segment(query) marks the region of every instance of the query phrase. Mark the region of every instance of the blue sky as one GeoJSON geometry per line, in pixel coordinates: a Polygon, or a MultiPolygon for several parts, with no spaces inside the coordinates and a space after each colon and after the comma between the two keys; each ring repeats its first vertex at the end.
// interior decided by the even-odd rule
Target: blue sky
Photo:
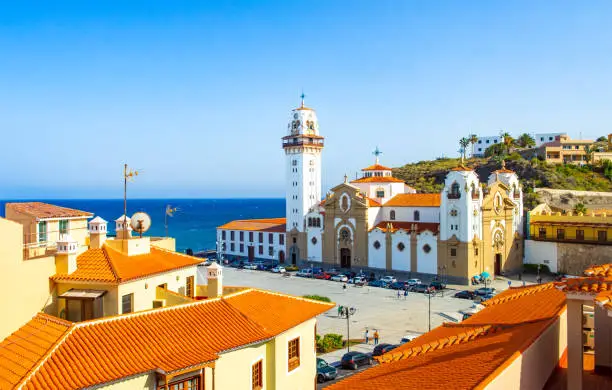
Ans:
{"type": "Polygon", "coordinates": [[[0,123],[3,146],[0,158],[0,198],[122,197],[122,163],[145,171],[129,188],[134,197],[284,197],[284,157],[280,140],[285,132],[290,110],[299,104],[299,95],[304,88],[308,105],[317,109],[321,132],[325,137],[323,184],[325,190],[373,161],[371,152],[377,144],[384,153],[381,163],[392,166],[457,153],[457,139],[471,132],[493,136],[503,129],[512,133],[566,131],[573,137],[594,138],[610,132],[612,85],[612,2],[522,1],[213,1],[58,1],[5,1],[0,4],[0,123]]]}

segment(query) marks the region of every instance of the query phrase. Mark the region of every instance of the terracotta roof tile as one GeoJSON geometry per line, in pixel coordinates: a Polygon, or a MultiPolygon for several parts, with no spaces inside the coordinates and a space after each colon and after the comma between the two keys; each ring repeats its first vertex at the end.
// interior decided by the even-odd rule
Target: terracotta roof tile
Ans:
{"type": "Polygon", "coordinates": [[[605,265],[600,265],[591,267],[585,270],[584,273],[589,276],[601,276],[612,277],[612,264],[603,264],[605,265]]]}
{"type": "Polygon", "coordinates": [[[386,207],[439,207],[441,203],[441,195],[438,193],[431,194],[429,193],[422,193],[416,194],[409,193],[405,194],[399,194],[395,196],[388,201],[383,205],[386,207]]]}
{"type": "Polygon", "coordinates": [[[413,225],[416,227],[416,232],[420,233],[427,230],[433,233],[437,233],[439,230],[439,223],[433,223],[411,222],[389,221],[382,221],[372,228],[371,230],[378,228],[384,232],[388,232],[387,226],[391,223],[391,232],[395,232],[400,229],[408,231],[412,231],[413,225]]]}
{"type": "Polygon", "coordinates": [[[128,256],[104,244],[102,249],[90,249],[77,257],[77,270],[71,274],[57,274],[50,278],[55,281],[77,281],[96,282],[119,283],[173,270],[196,265],[202,262],[202,259],[151,246],[150,253],[141,255],[128,256]]]}
{"type": "Polygon", "coordinates": [[[367,202],[367,206],[370,207],[381,207],[382,205],[381,203],[376,200],[369,197],[366,197],[367,202]]]}
{"type": "Polygon", "coordinates": [[[218,229],[253,231],[276,232],[286,232],[286,218],[272,218],[270,219],[262,219],[240,220],[235,220],[218,227],[218,229]]]}
{"type": "Polygon", "coordinates": [[[386,167],[379,164],[375,164],[373,165],[372,165],[362,169],[362,171],[391,171],[392,169],[393,168],[386,167]]]}
{"type": "Polygon", "coordinates": [[[404,183],[404,181],[400,179],[390,176],[385,176],[379,177],[373,176],[371,177],[364,177],[357,179],[351,181],[350,183],[380,183],[393,182],[404,183]]]}
{"type": "Polygon", "coordinates": [[[455,167],[450,170],[453,171],[473,171],[473,169],[468,167],[466,167],[462,165],[455,167]]]}
{"type": "Polygon", "coordinates": [[[53,388],[58,389],[83,388],[154,370],[170,373],[180,372],[187,368],[200,367],[217,359],[219,353],[269,339],[292,327],[329,310],[334,305],[320,302],[254,290],[246,290],[235,295],[165,308],[72,324],[60,320],[50,321],[48,316],[40,314],[0,344],[0,388],[9,388],[22,383],[25,389],[53,388]],[[22,358],[27,353],[28,359],[22,358]]]}
{"type": "Polygon", "coordinates": [[[88,212],[54,205],[40,202],[18,202],[16,203],[6,203],[5,207],[21,213],[41,219],[52,218],[61,218],[84,217],[91,217],[94,215],[88,212]]]}

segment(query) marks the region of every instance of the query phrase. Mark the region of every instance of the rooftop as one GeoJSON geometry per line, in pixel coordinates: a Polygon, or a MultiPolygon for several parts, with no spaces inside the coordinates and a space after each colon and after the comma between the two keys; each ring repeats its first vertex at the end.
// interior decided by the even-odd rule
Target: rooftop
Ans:
{"type": "Polygon", "coordinates": [[[50,278],[55,281],[92,282],[119,283],[173,270],[196,265],[202,262],[202,259],[151,246],[150,253],[139,255],[129,256],[118,251],[105,244],[101,249],[89,249],[77,257],[77,270],[70,274],[56,274],[50,278]]]}
{"type": "Polygon", "coordinates": [[[26,389],[52,388],[59,389],[83,388],[154,370],[167,374],[173,374],[185,369],[194,370],[212,363],[223,352],[268,340],[332,308],[334,304],[326,303],[259,290],[249,289],[231,295],[187,304],[77,323],[72,323],[39,313],[29,322],[0,343],[0,388],[10,388],[22,386],[26,389]]]}
{"type": "Polygon", "coordinates": [[[399,194],[395,196],[388,201],[383,205],[386,207],[439,207],[441,203],[441,196],[439,193],[427,194],[422,193],[420,194],[407,193],[405,194],[399,194]]]}
{"type": "Polygon", "coordinates": [[[378,183],[393,182],[404,183],[404,181],[400,179],[390,176],[372,176],[370,177],[364,177],[357,179],[351,181],[350,183],[378,183]]]}
{"type": "Polygon", "coordinates": [[[390,171],[393,169],[385,166],[378,164],[379,163],[372,165],[362,169],[362,171],[390,171]]]}
{"type": "Polygon", "coordinates": [[[218,229],[253,231],[276,232],[286,232],[286,218],[271,218],[269,219],[262,219],[240,220],[235,220],[218,227],[218,229]]]}
{"type": "Polygon", "coordinates": [[[91,217],[94,215],[88,212],[40,202],[17,202],[13,203],[6,203],[5,207],[20,213],[32,216],[39,219],[64,218],[72,218],[81,217],[86,218],[91,217]]]}

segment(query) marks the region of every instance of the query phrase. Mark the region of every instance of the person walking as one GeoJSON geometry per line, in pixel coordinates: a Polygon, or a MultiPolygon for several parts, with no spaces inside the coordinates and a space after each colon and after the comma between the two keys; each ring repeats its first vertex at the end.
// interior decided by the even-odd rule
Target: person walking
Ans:
{"type": "Polygon", "coordinates": [[[406,288],[404,291],[404,300],[406,300],[408,295],[408,291],[406,288]]]}
{"type": "Polygon", "coordinates": [[[374,339],[374,345],[378,345],[379,339],[379,334],[378,330],[375,330],[374,335],[373,333],[374,339]]]}
{"type": "Polygon", "coordinates": [[[347,292],[346,291],[347,287],[346,283],[344,284],[343,285],[343,291],[347,292]]]}
{"type": "Polygon", "coordinates": [[[338,317],[340,317],[342,313],[343,309],[343,306],[338,306],[338,317]]]}
{"type": "Polygon", "coordinates": [[[366,328],[365,333],[365,343],[368,344],[369,344],[369,330],[370,329],[366,328]]]}
{"type": "Polygon", "coordinates": [[[398,301],[401,297],[401,292],[398,288],[397,293],[397,295],[398,301]]]}

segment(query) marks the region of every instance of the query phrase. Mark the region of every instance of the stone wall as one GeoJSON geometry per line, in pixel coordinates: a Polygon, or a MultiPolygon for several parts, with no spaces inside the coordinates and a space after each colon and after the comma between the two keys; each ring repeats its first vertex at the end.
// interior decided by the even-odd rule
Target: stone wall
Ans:
{"type": "Polygon", "coordinates": [[[592,265],[612,263],[612,246],[608,245],[581,244],[567,243],[557,243],[557,254],[558,272],[574,275],[582,275],[584,270],[592,265]]]}

